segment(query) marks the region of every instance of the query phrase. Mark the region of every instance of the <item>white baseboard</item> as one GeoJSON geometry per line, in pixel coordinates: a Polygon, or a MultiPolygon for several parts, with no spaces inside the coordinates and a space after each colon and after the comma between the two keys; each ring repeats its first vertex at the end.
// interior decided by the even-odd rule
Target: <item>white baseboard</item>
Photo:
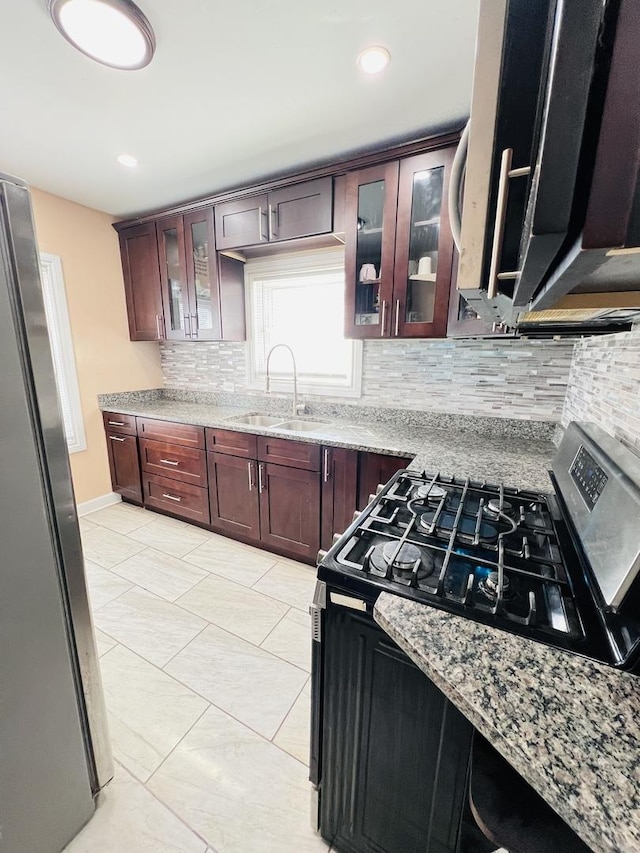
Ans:
{"type": "Polygon", "coordinates": [[[121,495],[112,492],[93,499],[77,504],[77,508],[78,516],[82,517],[90,513],[104,508],[117,503],[121,502],[121,495]]]}

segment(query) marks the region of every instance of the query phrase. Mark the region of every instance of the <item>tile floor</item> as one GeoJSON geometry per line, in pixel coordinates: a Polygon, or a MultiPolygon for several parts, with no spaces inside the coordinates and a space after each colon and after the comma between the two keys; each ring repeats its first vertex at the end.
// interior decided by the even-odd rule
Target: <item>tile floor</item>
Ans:
{"type": "Polygon", "coordinates": [[[101,795],[97,813],[64,853],[327,853],[329,847],[310,828],[310,787],[308,776],[310,633],[307,609],[314,590],[314,569],[124,503],[84,516],[81,529],[116,767],[115,779],[101,795]]]}

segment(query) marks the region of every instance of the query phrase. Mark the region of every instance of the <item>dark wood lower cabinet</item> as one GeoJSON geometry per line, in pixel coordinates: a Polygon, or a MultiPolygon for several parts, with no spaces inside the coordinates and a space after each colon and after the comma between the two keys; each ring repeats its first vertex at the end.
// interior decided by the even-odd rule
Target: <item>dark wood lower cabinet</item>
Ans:
{"type": "Polygon", "coordinates": [[[208,489],[153,474],[145,474],[143,478],[144,500],[145,506],[162,510],[182,518],[188,519],[203,524],[209,524],[210,517],[208,495],[208,489]]]}
{"type": "Polygon", "coordinates": [[[257,461],[219,453],[208,452],[209,494],[212,529],[225,535],[236,536],[246,540],[258,542],[260,537],[259,502],[257,480],[257,461]]]}
{"type": "Polygon", "coordinates": [[[323,726],[320,799],[320,827],[322,836],[341,851],[368,851],[380,853],[458,853],[466,790],[473,727],[427,676],[422,673],[369,616],[341,607],[328,605],[323,629],[324,667],[323,726]]]}
{"type": "Polygon", "coordinates": [[[362,452],[360,456],[358,494],[357,508],[362,511],[368,503],[370,494],[375,494],[376,489],[379,484],[384,484],[398,471],[407,467],[412,462],[412,457],[393,456],[368,452],[362,452]]]}
{"type": "Polygon", "coordinates": [[[258,470],[260,509],[261,543],[280,551],[285,551],[295,557],[314,562],[319,548],[320,530],[320,478],[317,472],[260,462],[258,470]]]}
{"type": "Polygon", "coordinates": [[[113,491],[120,494],[128,500],[138,504],[142,504],[142,490],[137,437],[107,430],[106,435],[109,464],[113,491]]]}
{"type": "Polygon", "coordinates": [[[321,548],[326,550],[331,546],[334,533],[342,533],[351,522],[357,503],[358,451],[332,447],[324,447],[322,455],[322,500],[321,523],[321,548]]]}

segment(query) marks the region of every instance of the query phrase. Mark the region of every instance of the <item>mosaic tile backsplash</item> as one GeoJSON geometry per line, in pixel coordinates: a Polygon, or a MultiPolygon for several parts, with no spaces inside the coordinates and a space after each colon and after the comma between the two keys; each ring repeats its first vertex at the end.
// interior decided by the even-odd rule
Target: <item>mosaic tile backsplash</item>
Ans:
{"type": "Polygon", "coordinates": [[[610,434],[622,440],[640,452],[640,327],[628,332],[599,337],[583,338],[576,343],[574,357],[570,372],[566,398],[561,421],[564,427],[572,420],[585,420],[597,423],[610,434]]]}
{"type": "MultiPolygon", "coordinates": [[[[526,420],[559,422],[562,414],[575,340],[456,340],[368,341],[364,342],[362,395],[359,399],[347,401],[358,405],[489,416],[526,420]]],[[[165,388],[207,392],[224,391],[260,396],[263,392],[246,388],[245,344],[218,342],[191,344],[166,342],[160,345],[165,388]]],[[[323,397],[324,401],[346,403],[346,398],[323,397]]]]}

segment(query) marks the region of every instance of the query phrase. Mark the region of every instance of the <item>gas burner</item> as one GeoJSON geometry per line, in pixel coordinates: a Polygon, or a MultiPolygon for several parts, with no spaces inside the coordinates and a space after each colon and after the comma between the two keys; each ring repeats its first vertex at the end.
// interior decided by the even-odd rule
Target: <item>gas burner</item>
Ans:
{"type": "Polygon", "coordinates": [[[437,484],[433,484],[429,485],[421,485],[416,490],[416,496],[418,499],[425,500],[425,499],[429,502],[438,503],[448,495],[448,490],[437,484]]]}
{"type": "Polygon", "coordinates": [[[506,500],[502,500],[502,507],[498,498],[492,498],[487,503],[484,508],[486,514],[492,518],[498,519],[501,514],[509,517],[513,517],[515,513],[515,508],[513,504],[506,500]]]}
{"type": "MultiPolygon", "coordinates": [[[[495,601],[498,596],[498,583],[499,575],[497,571],[491,571],[486,578],[479,580],[479,589],[489,598],[495,601]]],[[[509,598],[512,594],[509,577],[503,574],[502,593],[502,598],[509,598]]]]}
{"type": "Polygon", "coordinates": [[[415,565],[418,560],[420,564],[417,574],[417,580],[422,580],[433,573],[435,566],[435,560],[429,552],[423,552],[415,545],[403,543],[398,551],[399,542],[394,540],[376,546],[371,555],[371,562],[377,569],[386,572],[393,559],[392,569],[393,573],[401,578],[412,574],[415,565]],[[398,552],[394,559],[396,551],[398,552]]]}
{"type": "MultiPolygon", "coordinates": [[[[470,543],[474,541],[476,534],[476,519],[469,516],[464,516],[459,520],[456,530],[456,538],[460,541],[470,543]]],[[[498,531],[494,526],[482,521],[479,526],[477,533],[479,543],[486,544],[494,544],[498,538],[498,531]]],[[[439,534],[450,535],[455,523],[455,515],[445,512],[438,516],[436,528],[439,534]]],[[[430,529],[436,514],[435,510],[427,510],[420,516],[420,526],[426,530],[430,529]]]]}

